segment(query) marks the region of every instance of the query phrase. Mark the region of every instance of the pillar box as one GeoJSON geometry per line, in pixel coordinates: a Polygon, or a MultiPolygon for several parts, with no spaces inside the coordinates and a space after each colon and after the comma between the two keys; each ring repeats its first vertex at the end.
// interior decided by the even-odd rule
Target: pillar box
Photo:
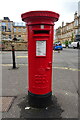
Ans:
{"type": "Polygon", "coordinates": [[[27,12],[21,15],[23,21],[27,23],[26,24],[28,29],[28,100],[30,105],[34,107],[45,107],[51,104],[52,102],[52,62],[53,44],[53,40],[54,26],[54,22],[58,21],[59,16],[60,15],[56,13],[51,11],[29,11],[31,12],[27,12]]]}

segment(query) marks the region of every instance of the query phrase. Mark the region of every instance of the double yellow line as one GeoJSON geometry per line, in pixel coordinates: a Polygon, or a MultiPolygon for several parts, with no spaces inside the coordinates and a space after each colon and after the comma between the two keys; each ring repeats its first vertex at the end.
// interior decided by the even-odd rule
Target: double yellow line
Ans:
{"type": "MultiPolygon", "coordinates": [[[[65,67],[53,67],[51,68],[58,69],[67,70],[76,71],[80,71],[80,69],[71,68],[65,67]]],[[[27,58],[29,56],[16,56],[16,58],[27,58]]],[[[12,64],[0,64],[0,66],[12,66],[12,64]]],[[[27,66],[29,64],[18,64],[16,65],[23,66],[27,66]]]]}
{"type": "Polygon", "coordinates": [[[29,56],[16,56],[16,58],[27,58],[29,56]]]}
{"type": "Polygon", "coordinates": [[[80,69],[71,68],[65,67],[53,67],[51,68],[60,69],[67,70],[76,71],[80,71],[80,69]]]}
{"type": "MultiPolygon", "coordinates": [[[[65,67],[51,67],[54,69],[66,70],[75,71],[80,71],[80,69],[71,68],[65,67]]],[[[0,66],[7,67],[8,66],[12,66],[14,64],[0,64],[0,66]]],[[[29,64],[16,64],[19,66],[27,66],[29,64]]]]}

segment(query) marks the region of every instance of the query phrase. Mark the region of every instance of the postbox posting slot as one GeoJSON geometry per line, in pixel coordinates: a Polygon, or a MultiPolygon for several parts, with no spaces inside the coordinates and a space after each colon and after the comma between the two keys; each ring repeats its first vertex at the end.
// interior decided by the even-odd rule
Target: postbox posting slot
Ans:
{"type": "Polygon", "coordinates": [[[43,57],[47,56],[46,55],[46,40],[36,40],[36,56],[43,57]]]}
{"type": "Polygon", "coordinates": [[[34,34],[49,34],[49,30],[36,30],[35,29],[34,34]]]}

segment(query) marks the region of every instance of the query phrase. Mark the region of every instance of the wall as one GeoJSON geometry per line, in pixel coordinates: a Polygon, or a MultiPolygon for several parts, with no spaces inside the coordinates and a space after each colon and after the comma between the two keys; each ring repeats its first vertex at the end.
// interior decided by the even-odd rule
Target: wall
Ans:
{"type": "Polygon", "coordinates": [[[21,51],[25,50],[29,50],[27,49],[28,47],[27,48],[28,44],[27,42],[18,42],[6,41],[2,41],[2,49],[3,51],[12,50],[12,49],[11,45],[14,44],[15,51],[16,50],[21,50],[19,51],[23,50],[21,51]]]}

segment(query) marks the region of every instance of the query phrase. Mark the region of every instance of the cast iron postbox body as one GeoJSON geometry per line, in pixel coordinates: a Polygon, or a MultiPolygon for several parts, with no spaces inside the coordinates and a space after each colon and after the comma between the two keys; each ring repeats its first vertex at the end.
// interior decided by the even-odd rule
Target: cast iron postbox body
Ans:
{"type": "Polygon", "coordinates": [[[54,12],[48,11],[30,11],[32,12],[27,12],[21,15],[23,22],[24,20],[27,24],[28,32],[28,69],[29,77],[28,84],[29,82],[28,89],[28,93],[29,101],[30,105],[38,107],[41,107],[46,106],[51,103],[52,89],[52,59],[53,41],[54,23],[55,22],[58,20],[59,16],[60,15],[54,12]]]}

